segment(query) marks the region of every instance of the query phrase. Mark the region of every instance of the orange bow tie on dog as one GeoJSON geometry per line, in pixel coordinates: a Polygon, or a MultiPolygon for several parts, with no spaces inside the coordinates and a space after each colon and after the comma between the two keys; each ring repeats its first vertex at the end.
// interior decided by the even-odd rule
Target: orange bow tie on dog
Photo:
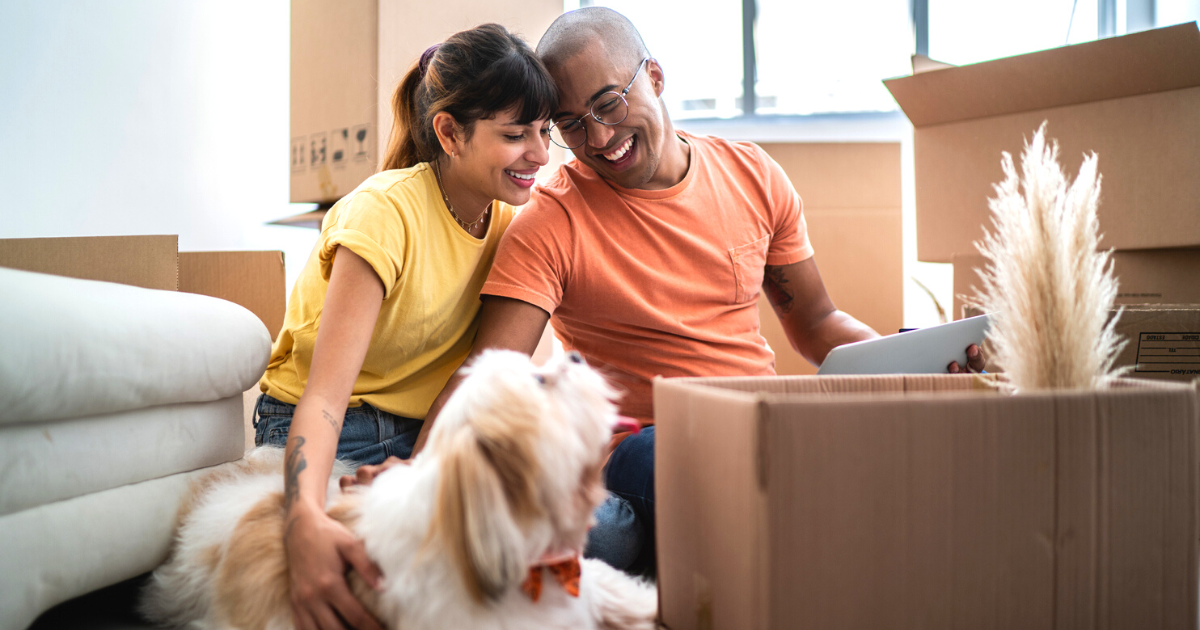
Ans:
{"type": "Polygon", "coordinates": [[[534,603],[538,602],[542,591],[542,579],[543,569],[547,569],[568,594],[573,597],[578,597],[580,592],[581,565],[577,555],[573,555],[566,559],[559,561],[554,560],[542,562],[531,567],[528,577],[522,584],[521,588],[523,592],[531,598],[534,603]]]}

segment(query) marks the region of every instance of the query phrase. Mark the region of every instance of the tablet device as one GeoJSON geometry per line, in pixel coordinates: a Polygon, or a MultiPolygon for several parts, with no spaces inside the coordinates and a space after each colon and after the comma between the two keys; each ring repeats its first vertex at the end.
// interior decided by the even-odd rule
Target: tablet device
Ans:
{"type": "Polygon", "coordinates": [[[818,371],[818,375],[945,373],[949,364],[954,361],[965,367],[967,363],[966,348],[972,344],[981,345],[985,339],[991,316],[982,315],[948,323],[835,347],[828,355],[818,371]]]}

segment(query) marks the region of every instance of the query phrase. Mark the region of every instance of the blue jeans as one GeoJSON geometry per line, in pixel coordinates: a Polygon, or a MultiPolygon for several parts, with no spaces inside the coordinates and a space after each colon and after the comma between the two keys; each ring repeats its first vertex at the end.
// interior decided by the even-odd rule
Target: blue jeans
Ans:
{"type": "MultiPolygon", "coordinates": [[[[378,464],[391,455],[406,459],[410,457],[423,421],[399,416],[378,409],[364,402],[361,406],[348,408],[344,418],[337,450],[337,458],[364,464],[378,464]]],[[[256,403],[254,425],[256,430],[255,441],[256,446],[270,445],[284,447],[286,443],[290,426],[296,407],[262,393],[256,403]]]]}
{"type": "Polygon", "coordinates": [[[594,512],[598,522],[589,533],[584,556],[599,559],[620,570],[638,574],[653,574],[655,570],[654,428],[650,426],[621,442],[614,451],[605,469],[605,484],[609,491],[609,498],[594,512]]]}

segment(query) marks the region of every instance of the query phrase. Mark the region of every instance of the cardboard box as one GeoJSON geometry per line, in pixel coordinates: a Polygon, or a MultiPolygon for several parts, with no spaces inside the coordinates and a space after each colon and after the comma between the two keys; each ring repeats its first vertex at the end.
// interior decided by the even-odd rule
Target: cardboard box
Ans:
{"type": "Polygon", "coordinates": [[[1131,376],[1189,382],[1200,378],[1200,304],[1185,305],[1136,305],[1123,307],[1115,332],[1128,341],[1114,363],[1119,367],[1132,367],[1131,376]]]}
{"type": "Polygon", "coordinates": [[[400,0],[291,0],[291,202],[333,203],[375,172],[384,156],[392,122],[390,103],[395,87],[425,49],[454,33],[486,22],[496,22],[523,36],[532,47],[563,8],[561,0],[450,0],[419,6],[400,0]]]}
{"type": "MultiPolygon", "coordinates": [[[[802,198],[809,236],[816,252],[815,259],[828,293],[835,305],[883,334],[895,333],[903,324],[903,279],[901,197],[901,152],[899,143],[760,143],[763,149],[780,164],[802,198]]],[[[759,299],[761,332],[776,353],[776,374],[814,374],[817,369],[793,350],[768,300],[763,294],[759,299]]]]}
{"type": "MultiPolygon", "coordinates": [[[[1112,255],[1113,270],[1119,284],[1119,291],[1115,303],[1120,305],[1171,304],[1200,304],[1200,248],[1116,251],[1112,255]]],[[[980,254],[960,254],[953,257],[954,271],[953,282],[954,302],[952,312],[955,319],[961,318],[965,303],[977,300],[977,289],[983,288],[978,273],[987,262],[980,254]]]]}
{"type": "MultiPolygon", "coordinates": [[[[1168,305],[1154,304],[1119,306],[1110,311],[1109,318],[1121,316],[1114,330],[1126,343],[1114,360],[1114,367],[1126,370],[1126,374],[1137,378],[1187,382],[1200,378],[1200,305],[1168,305]]],[[[978,307],[963,306],[963,314],[967,317],[984,314],[978,307]]],[[[989,342],[985,342],[982,347],[985,357],[990,353],[989,342]]],[[[987,369],[991,372],[999,372],[1003,367],[993,365],[987,369]]]]}
{"type": "Polygon", "coordinates": [[[1190,385],[1115,379],[1105,391],[999,395],[984,377],[967,375],[662,379],[655,381],[658,581],[662,621],[672,630],[790,628],[1197,628],[1198,553],[1197,450],[1200,392],[1190,385]]]}
{"type": "Polygon", "coordinates": [[[0,266],[29,271],[93,280],[112,282],[160,290],[178,290],[177,258],[178,240],[177,235],[134,235],[123,236],[0,239],[0,266]]]}
{"type": "Polygon", "coordinates": [[[286,304],[286,284],[284,258],[282,251],[218,251],[214,252],[179,252],[179,290],[223,299],[241,305],[259,317],[267,328],[273,341],[277,336],[283,323],[286,304]]]}
{"type": "Polygon", "coordinates": [[[0,239],[0,266],[57,275],[125,284],[153,289],[190,292],[232,301],[248,309],[260,318],[274,339],[282,325],[286,301],[286,283],[282,251],[178,252],[178,237],[174,235],[141,235],[18,239],[0,239]]]}
{"type": "Polygon", "coordinates": [[[1043,121],[1048,121],[1047,135],[1059,141],[1061,163],[1070,175],[1076,174],[1085,152],[1097,152],[1103,180],[1099,218],[1105,248],[1134,249],[1200,246],[1200,145],[1193,140],[1200,135],[1200,34],[1195,22],[961,67],[936,70],[884,82],[914,126],[918,260],[949,263],[955,254],[974,253],[972,242],[981,239],[989,217],[987,198],[995,196],[991,185],[1002,180],[1001,151],[1019,156],[1025,141],[1043,121]]]}

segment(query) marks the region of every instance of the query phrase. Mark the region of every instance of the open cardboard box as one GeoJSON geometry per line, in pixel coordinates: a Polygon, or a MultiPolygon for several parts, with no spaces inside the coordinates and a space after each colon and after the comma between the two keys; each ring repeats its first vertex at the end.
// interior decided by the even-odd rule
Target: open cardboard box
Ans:
{"type": "Polygon", "coordinates": [[[949,263],[954,255],[974,253],[973,242],[982,238],[989,216],[987,199],[995,195],[991,185],[1004,177],[999,164],[1003,150],[1018,158],[1025,142],[1043,121],[1048,121],[1047,136],[1058,140],[1063,168],[1073,176],[1086,153],[1098,153],[1103,190],[1099,218],[1106,248],[1129,249],[1199,246],[1200,234],[1200,144],[1194,140],[1200,135],[1200,35],[1195,22],[961,67],[949,67],[884,82],[914,126],[914,139],[918,260],[949,263]]]}
{"type": "Polygon", "coordinates": [[[662,622],[672,630],[739,628],[1197,628],[1197,430],[1200,419],[1200,394],[1193,385],[1114,378],[1104,390],[999,395],[991,378],[969,375],[656,379],[655,383],[658,579],[662,622]]]}

